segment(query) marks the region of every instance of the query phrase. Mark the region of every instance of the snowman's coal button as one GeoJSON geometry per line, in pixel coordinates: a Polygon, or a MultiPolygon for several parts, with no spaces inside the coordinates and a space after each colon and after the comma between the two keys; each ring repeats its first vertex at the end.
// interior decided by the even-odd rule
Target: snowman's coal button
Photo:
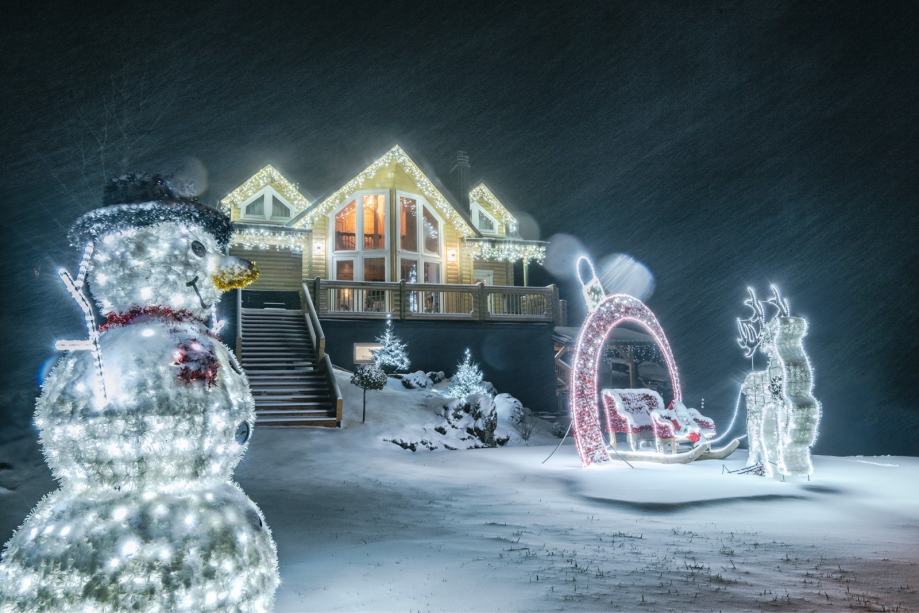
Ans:
{"type": "Polygon", "coordinates": [[[235,441],[241,445],[245,443],[249,438],[251,430],[249,425],[247,421],[241,421],[238,425],[235,431],[235,441]]]}
{"type": "Polygon", "coordinates": [[[253,529],[257,530],[261,529],[263,524],[260,516],[258,512],[254,509],[250,508],[246,513],[247,519],[253,529]]]}

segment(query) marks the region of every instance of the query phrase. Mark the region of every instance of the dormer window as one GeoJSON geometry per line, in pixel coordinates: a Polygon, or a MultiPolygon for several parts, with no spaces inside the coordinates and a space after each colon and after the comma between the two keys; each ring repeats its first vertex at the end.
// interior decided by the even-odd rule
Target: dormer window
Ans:
{"type": "Polygon", "coordinates": [[[477,226],[481,231],[486,232],[496,232],[496,225],[494,220],[482,211],[480,209],[478,212],[477,226]]]}
{"type": "Polygon", "coordinates": [[[268,188],[256,196],[246,204],[241,207],[242,211],[242,215],[243,220],[260,221],[285,222],[291,218],[291,209],[284,200],[280,197],[272,190],[268,188]]]}
{"type": "Polygon", "coordinates": [[[480,231],[487,234],[498,234],[498,223],[495,218],[485,212],[483,208],[476,203],[473,203],[472,210],[472,216],[473,222],[480,231]]]}
{"type": "Polygon", "coordinates": [[[264,218],[264,195],[260,195],[245,207],[245,216],[249,218],[264,218]]]}

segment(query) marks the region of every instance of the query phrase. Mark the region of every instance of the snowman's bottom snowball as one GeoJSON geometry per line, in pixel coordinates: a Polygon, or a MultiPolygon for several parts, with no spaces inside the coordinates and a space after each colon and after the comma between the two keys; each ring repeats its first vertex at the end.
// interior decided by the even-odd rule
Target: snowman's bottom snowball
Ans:
{"type": "Polygon", "coordinates": [[[0,567],[0,611],[134,610],[139,611],[269,611],[278,582],[276,548],[260,510],[235,484],[225,483],[204,488],[177,492],[152,492],[95,497],[59,490],[44,498],[7,544],[0,567]]]}

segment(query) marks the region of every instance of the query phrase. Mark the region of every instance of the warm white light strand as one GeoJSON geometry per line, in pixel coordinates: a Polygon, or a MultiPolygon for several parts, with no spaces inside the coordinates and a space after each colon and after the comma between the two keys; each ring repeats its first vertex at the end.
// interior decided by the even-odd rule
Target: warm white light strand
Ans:
{"type": "Polygon", "coordinates": [[[233,206],[240,206],[245,203],[253,196],[268,185],[272,186],[290,203],[294,215],[298,214],[309,207],[309,202],[300,192],[295,184],[289,181],[271,165],[267,165],[221,200],[221,208],[228,215],[233,206]]]}
{"type": "Polygon", "coordinates": [[[375,177],[378,173],[392,164],[398,165],[415,183],[426,198],[456,229],[463,237],[474,236],[476,232],[446,199],[425,174],[400,146],[396,145],[324,200],[294,225],[298,227],[309,228],[316,217],[326,215],[340,205],[355,192],[363,188],[366,183],[375,177]]]}
{"type": "Polygon", "coordinates": [[[471,190],[468,195],[470,203],[482,206],[483,201],[489,205],[481,208],[493,211],[499,218],[504,223],[510,227],[516,227],[518,221],[488,187],[485,183],[480,183],[471,190]]]}
{"type": "Polygon", "coordinates": [[[527,263],[531,262],[542,263],[546,256],[546,243],[537,241],[529,241],[510,239],[480,239],[467,239],[465,243],[475,259],[486,261],[521,262],[527,263]]]}

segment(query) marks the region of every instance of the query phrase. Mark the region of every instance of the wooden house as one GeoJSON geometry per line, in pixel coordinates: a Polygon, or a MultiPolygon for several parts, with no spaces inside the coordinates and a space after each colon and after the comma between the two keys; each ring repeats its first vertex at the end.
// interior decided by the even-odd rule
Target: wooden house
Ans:
{"type": "Polygon", "coordinates": [[[262,273],[253,290],[298,290],[303,279],[358,282],[399,282],[430,284],[473,284],[479,282],[491,286],[525,285],[527,265],[545,257],[545,243],[520,239],[517,219],[485,183],[478,184],[465,194],[468,204],[455,201],[439,180],[423,170],[398,144],[323,198],[310,202],[292,182],[271,166],[264,167],[221,200],[221,205],[235,225],[230,252],[257,261],[262,273]]]}
{"type": "Polygon", "coordinates": [[[382,318],[393,318],[397,330],[417,355],[413,368],[451,371],[465,347],[472,347],[493,384],[516,395],[533,408],[552,403],[552,328],[564,313],[555,287],[527,287],[528,264],[543,261],[547,243],[520,238],[517,218],[484,182],[465,191],[459,202],[433,174],[424,170],[397,145],[324,196],[311,200],[273,166],[264,167],[224,197],[220,204],[234,223],[229,252],[256,262],[262,274],[256,283],[237,293],[235,324],[227,333],[249,375],[262,425],[340,425],[342,401],[331,364],[349,368],[355,363],[358,346],[365,346],[379,334],[382,318]]]}

